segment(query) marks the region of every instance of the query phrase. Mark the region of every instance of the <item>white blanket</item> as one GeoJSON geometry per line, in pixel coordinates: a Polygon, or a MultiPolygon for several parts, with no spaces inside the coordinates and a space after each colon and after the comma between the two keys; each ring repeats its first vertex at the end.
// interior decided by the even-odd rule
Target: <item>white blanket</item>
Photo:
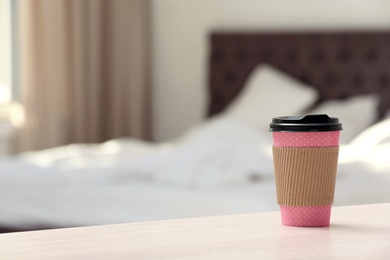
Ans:
{"type": "MultiPolygon", "coordinates": [[[[271,134],[262,132],[233,120],[221,117],[206,122],[190,131],[180,138],[169,144],[153,144],[130,139],[120,139],[93,145],[72,145],[31,153],[26,153],[19,156],[0,159],[0,225],[27,227],[37,225],[48,225],[61,227],[142,221],[188,217],[268,211],[278,209],[275,193],[271,149],[271,134]]],[[[390,202],[389,175],[385,171],[390,168],[388,161],[382,159],[380,167],[372,167],[359,150],[362,142],[341,148],[339,172],[336,193],[335,205],[342,205],[383,202],[390,202]]],[[[379,154],[385,152],[389,153],[389,147],[370,145],[371,149],[379,154]]]]}

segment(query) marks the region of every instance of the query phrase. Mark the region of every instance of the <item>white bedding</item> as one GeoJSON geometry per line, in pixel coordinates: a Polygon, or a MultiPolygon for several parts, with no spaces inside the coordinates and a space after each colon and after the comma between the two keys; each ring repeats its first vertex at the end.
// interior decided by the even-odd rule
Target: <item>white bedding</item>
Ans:
{"type": "MultiPolygon", "coordinates": [[[[46,225],[62,227],[116,223],[226,214],[233,214],[277,210],[271,152],[271,133],[261,132],[250,126],[222,116],[205,122],[169,144],[152,144],[131,139],[120,139],[94,145],[72,145],[31,153],[26,153],[18,157],[4,158],[0,159],[0,226],[30,227],[38,225],[46,225]]],[[[348,146],[341,146],[340,162],[335,201],[335,205],[346,205],[368,203],[390,202],[390,160],[384,160],[379,156],[370,159],[364,155],[368,148],[371,154],[390,154],[390,138],[375,143],[363,141],[371,138],[368,130],[368,137],[362,137],[348,146]],[[375,158],[377,167],[372,167],[375,158]]],[[[374,135],[384,131],[390,136],[389,124],[382,124],[382,130],[374,131],[374,135]]]]}

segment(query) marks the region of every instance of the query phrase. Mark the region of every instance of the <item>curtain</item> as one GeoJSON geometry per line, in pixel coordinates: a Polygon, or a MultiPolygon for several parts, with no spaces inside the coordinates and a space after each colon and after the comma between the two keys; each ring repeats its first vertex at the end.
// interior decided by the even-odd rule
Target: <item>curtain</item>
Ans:
{"type": "Polygon", "coordinates": [[[151,134],[150,65],[150,8],[148,0],[22,0],[20,6],[21,26],[20,30],[21,84],[21,101],[24,108],[24,123],[17,132],[15,147],[16,151],[37,150],[72,143],[95,143],[118,137],[129,136],[138,138],[149,139],[151,134]]]}

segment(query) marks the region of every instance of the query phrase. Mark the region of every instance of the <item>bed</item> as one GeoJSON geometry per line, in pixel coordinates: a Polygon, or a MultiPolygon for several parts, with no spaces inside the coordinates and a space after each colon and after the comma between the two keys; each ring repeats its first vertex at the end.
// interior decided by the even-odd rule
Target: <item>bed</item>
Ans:
{"type": "Polygon", "coordinates": [[[215,215],[232,214],[278,210],[273,179],[273,170],[271,152],[271,135],[266,131],[272,116],[295,113],[308,113],[328,111],[334,116],[340,115],[343,123],[350,122],[350,127],[345,127],[346,139],[341,149],[335,205],[390,202],[390,165],[386,156],[390,151],[390,121],[388,112],[390,107],[390,32],[373,32],[323,32],[257,33],[213,32],[210,36],[208,91],[209,95],[208,115],[205,120],[171,142],[162,144],[150,143],[129,138],[112,140],[101,144],[76,144],[0,159],[0,224],[2,232],[68,227],[215,215]]]}

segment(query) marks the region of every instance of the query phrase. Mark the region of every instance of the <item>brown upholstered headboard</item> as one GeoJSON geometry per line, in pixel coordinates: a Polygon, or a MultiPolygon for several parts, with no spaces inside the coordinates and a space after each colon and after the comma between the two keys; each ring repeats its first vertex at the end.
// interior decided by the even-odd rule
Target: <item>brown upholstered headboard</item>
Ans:
{"type": "Polygon", "coordinates": [[[305,32],[299,33],[212,33],[210,37],[209,76],[209,116],[222,111],[239,93],[252,70],[259,64],[267,63],[318,89],[320,94],[319,102],[329,99],[342,99],[354,95],[370,93],[378,93],[382,99],[378,111],[379,119],[390,107],[390,32],[331,32],[309,33],[305,32]]]}

